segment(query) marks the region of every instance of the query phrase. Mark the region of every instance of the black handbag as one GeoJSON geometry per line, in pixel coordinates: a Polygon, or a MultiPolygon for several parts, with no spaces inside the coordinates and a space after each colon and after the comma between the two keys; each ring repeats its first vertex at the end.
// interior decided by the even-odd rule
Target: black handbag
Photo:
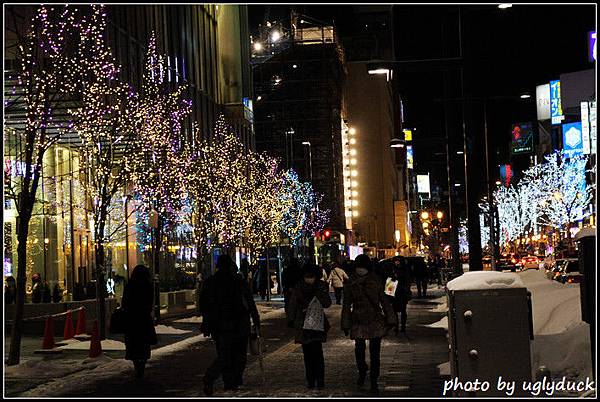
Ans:
{"type": "Polygon", "coordinates": [[[125,311],[122,307],[118,307],[111,315],[109,331],[113,334],[124,334],[126,326],[127,319],[127,315],[125,311]]]}

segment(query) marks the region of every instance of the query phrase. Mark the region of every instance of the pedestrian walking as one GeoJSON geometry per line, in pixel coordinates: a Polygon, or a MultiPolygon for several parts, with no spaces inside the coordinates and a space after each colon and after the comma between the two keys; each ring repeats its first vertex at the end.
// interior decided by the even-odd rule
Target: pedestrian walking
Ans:
{"type": "Polygon", "coordinates": [[[334,261],[332,264],[332,268],[329,276],[328,281],[333,288],[337,305],[341,305],[342,300],[343,288],[345,283],[349,277],[338,262],[334,261]]]}
{"type": "Polygon", "coordinates": [[[37,273],[32,276],[32,302],[35,303],[40,303],[42,302],[43,292],[43,285],[41,279],[41,274],[37,273]]]}
{"type": "Polygon", "coordinates": [[[400,313],[400,330],[397,321],[395,328],[395,333],[398,334],[399,332],[406,333],[407,311],[407,303],[412,297],[410,286],[411,286],[411,278],[410,271],[407,260],[403,257],[397,256],[392,259],[391,271],[389,276],[392,281],[397,281],[394,296],[390,296],[386,294],[386,296],[392,305],[395,313],[400,313]]]}
{"type": "Polygon", "coordinates": [[[355,354],[358,371],[358,379],[357,383],[360,387],[364,384],[369,367],[366,362],[366,341],[369,340],[371,392],[378,395],[378,380],[380,372],[380,359],[381,341],[388,331],[396,325],[397,317],[391,305],[385,296],[383,284],[372,270],[370,258],[365,254],[361,254],[355,258],[355,270],[344,287],[344,296],[341,320],[341,327],[345,334],[355,341],[355,354]]]}
{"type": "Polygon", "coordinates": [[[412,259],[412,270],[415,281],[417,286],[418,294],[419,298],[423,297],[426,298],[428,283],[428,277],[427,266],[424,258],[420,257],[416,257],[412,259]]]}
{"type": "Polygon", "coordinates": [[[298,283],[302,276],[302,271],[298,259],[294,257],[291,257],[288,264],[282,273],[282,284],[284,296],[284,301],[285,311],[288,312],[289,302],[294,288],[298,283]]]}
{"type": "Polygon", "coordinates": [[[325,387],[324,374],[324,361],[322,343],[326,342],[327,335],[330,325],[324,313],[324,309],[331,306],[331,300],[328,290],[328,285],[321,279],[321,268],[317,265],[308,262],[303,268],[303,279],[297,284],[292,293],[287,315],[288,326],[296,329],[295,342],[302,344],[307,384],[308,389],[321,389],[325,387]]]}
{"type": "Polygon", "coordinates": [[[128,282],[124,290],[122,301],[122,307],[127,318],[126,324],[124,329],[126,352],[125,359],[133,361],[135,369],[135,375],[137,379],[143,379],[146,362],[150,359],[151,353],[151,345],[157,344],[157,337],[154,326],[152,314],[154,306],[154,291],[152,277],[149,269],[143,265],[137,265],[134,269],[128,282]]]}
{"type": "Polygon", "coordinates": [[[4,287],[5,292],[4,297],[5,295],[5,304],[11,304],[15,303],[16,299],[16,282],[14,277],[12,276],[7,276],[5,280],[5,289],[4,287]]]}
{"type": "Polygon", "coordinates": [[[225,390],[237,390],[243,383],[243,374],[246,365],[248,340],[251,332],[251,318],[257,333],[260,327],[260,318],[252,295],[245,280],[237,273],[237,269],[233,260],[227,255],[220,255],[217,261],[215,274],[205,280],[201,295],[202,331],[205,336],[211,336],[215,343],[217,356],[211,365],[207,369],[203,379],[204,387],[204,393],[208,396],[212,395],[214,382],[222,375],[225,390]]]}
{"type": "Polygon", "coordinates": [[[257,276],[258,274],[257,283],[258,291],[263,301],[266,299],[267,291],[269,291],[269,273],[266,265],[262,266],[261,267],[259,263],[258,268],[257,276]]]}

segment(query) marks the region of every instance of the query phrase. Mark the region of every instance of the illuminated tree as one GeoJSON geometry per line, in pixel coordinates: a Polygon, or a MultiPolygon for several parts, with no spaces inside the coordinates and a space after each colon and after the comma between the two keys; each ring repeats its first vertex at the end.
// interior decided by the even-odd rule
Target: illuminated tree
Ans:
{"type": "Polygon", "coordinates": [[[546,163],[536,165],[524,172],[523,184],[533,196],[529,199],[536,211],[537,220],[539,224],[562,230],[566,230],[568,241],[571,242],[571,236],[570,227],[572,223],[582,220],[590,214],[589,208],[595,187],[586,185],[586,171],[587,157],[583,155],[568,157],[562,150],[546,156],[546,163]]]}
{"type": "Polygon", "coordinates": [[[536,214],[537,196],[530,185],[524,182],[520,182],[516,186],[502,187],[495,191],[494,196],[494,202],[498,210],[498,217],[500,232],[499,244],[504,246],[525,235],[532,229],[532,225],[536,222],[536,214]]]}
{"type": "MultiPolygon", "coordinates": [[[[191,110],[191,101],[184,99],[185,84],[171,91],[166,79],[167,73],[164,56],[157,54],[155,34],[152,33],[148,46],[145,65],[142,88],[136,102],[135,109],[130,117],[135,123],[136,147],[132,157],[132,171],[131,178],[137,198],[140,202],[140,208],[144,208],[148,214],[153,210],[158,214],[157,228],[155,230],[153,249],[155,275],[159,275],[159,254],[163,244],[163,237],[177,226],[184,202],[185,170],[180,169],[183,150],[182,136],[182,123],[191,110]]],[[[142,228],[153,230],[144,224],[142,228]]]]}
{"type": "Polygon", "coordinates": [[[79,52],[87,57],[80,60],[78,67],[85,77],[74,84],[74,88],[81,94],[81,106],[69,111],[73,117],[74,125],[81,140],[80,155],[80,165],[84,175],[83,186],[91,203],[91,210],[93,217],[93,237],[95,248],[97,298],[98,304],[99,329],[102,339],[105,335],[105,261],[105,246],[117,232],[124,227],[126,217],[116,225],[108,225],[111,207],[116,196],[122,192],[128,181],[132,172],[133,155],[136,150],[136,120],[132,118],[136,109],[137,98],[127,85],[118,79],[120,68],[116,64],[106,41],[106,15],[103,6],[93,5],[90,18],[82,22],[81,38],[79,52]]]}
{"type": "Polygon", "coordinates": [[[27,243],[30,223],[42,172],[44,153],[67,132],[73,128],[70,123],[59,118],[61,106],[73,101],[73,95],[70,84],[79,77],[78,71],[71,68],[77,64],[76,44],[79,40],[79,36],[81,16],[78,10],[68,6],[45,7],[41,6],[23,33],[20,27],[15,27],[13,31],[16,37],[16,46],[10,48],[11,55],[20,70],[8,78],[14,82],[14,87],[5,96],[5,128],[10,125],[20,138],[22,147],[16,159],[23,162],[24,168],[21,175],[15,180],[5,177],[7,196],[13,199],[18,214],[19,222],[17,233],[18,246],[17,287],[15,316],[12,329],[8,365],[18,365],[20,358],[21,331],[26,281],[27,243]]]}

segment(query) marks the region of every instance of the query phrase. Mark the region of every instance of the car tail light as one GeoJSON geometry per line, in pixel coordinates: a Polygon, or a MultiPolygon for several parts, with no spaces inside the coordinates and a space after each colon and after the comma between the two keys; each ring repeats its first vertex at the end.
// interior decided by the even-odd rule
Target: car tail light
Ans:
{"type": "Polygon", "coordinates": [[[569,283],[573,283],[573,278],[568,278],[567,282],[569,283]]]}

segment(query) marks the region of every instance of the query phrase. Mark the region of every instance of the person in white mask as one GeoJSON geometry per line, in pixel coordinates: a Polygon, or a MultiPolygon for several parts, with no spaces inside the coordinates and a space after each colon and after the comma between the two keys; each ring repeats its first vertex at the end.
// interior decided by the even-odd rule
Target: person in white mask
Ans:
{"type": "Polygon", "coordinates": [[[358,371],[358,385],[362,386],[365,382],[369,367],[366,362],[366,341],[369,340],[371,393],[378,394],[378,380],[380,372],[380,354],[382,337],[397,324],[398,319],[391,305],[385,296],[383,285],[376,275],[371,272],[371,262],[367,254],[363,254],[356,257],[355,262],[355,271],[344,286],[344,296],[341,320],[341,327],[345,334],[355,341],[355,354],[358,371]]]}

